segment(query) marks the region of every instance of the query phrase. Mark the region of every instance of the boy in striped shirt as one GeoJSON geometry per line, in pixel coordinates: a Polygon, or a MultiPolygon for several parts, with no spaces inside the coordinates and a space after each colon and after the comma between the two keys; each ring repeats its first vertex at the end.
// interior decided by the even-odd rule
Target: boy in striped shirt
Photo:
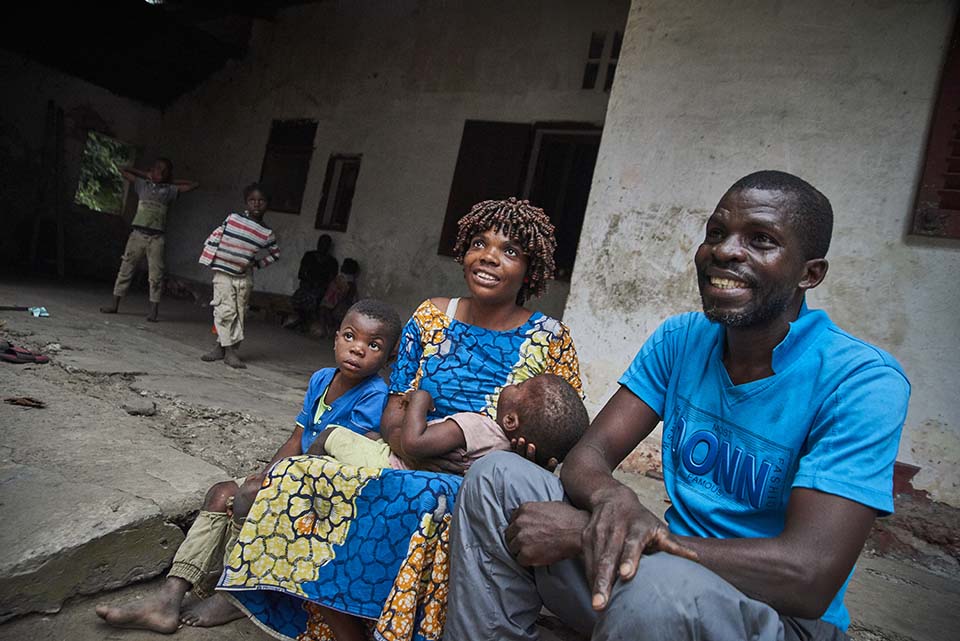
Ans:
{"type": "Polygon", "coordinates": [[[268,204],[268,195],[264,187],[257,182],[245,187],[243,192],[247,209],[242,213],[231,213],[219,227],[212,232],[206,240],[199,262],[213,268],[213,298],[211,302],[218,339],[217,344],[211,352],[203,355],[201,359],[208,362],[222,360],[229,366],[236,368],[246,367],[236,352],[244,337],[243,328],[246,307],[253,288],[252,268],[263,268],[279,259],[279,251],[273,231],[262,223],[268,204]]]}

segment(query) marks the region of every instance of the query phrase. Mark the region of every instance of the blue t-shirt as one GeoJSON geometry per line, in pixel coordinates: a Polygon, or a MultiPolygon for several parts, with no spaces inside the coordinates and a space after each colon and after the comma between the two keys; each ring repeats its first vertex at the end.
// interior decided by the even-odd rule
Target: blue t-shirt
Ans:
{"type": "Polygon", "coordinates": [[[302,452],[306,452],[319,434],[325,429],[333,425],[345,427],[359,434],[364,434],[371,431],[379,431],[381,416],[387,400],[387,385],[376,373],[342,395],[331,403],[327,403],[331,408],[323,413],[315,423],[318,404],[336,373],[336,368],[324,368],[314,373],[311,378],[305,395],[303,407],[296,420],[296,424],[304,429],[301,442],[302,452]]]}
{"type": "MultiPolygon", "coordinates": [[[[662,458],[665,488],[673,504],[666,516],[671,531],[679,535],[722,538],[774,537],[782,533],[791,488],[809,488],[850,499],[886,514],[893,511],[892,472],[911,387],[898,363],[887,353],[838,329],[823,311],[809,309],[804,305],[784,340],[774,350],[772,360],[773,376],[734,386],[723,364],[725,327],[696,312],[668,318],[646,342],[620,381],[664,420],[662,458]]],[[[849,576],[821,618],[845,631],[850,618],[842,602],[849,576]]]]}

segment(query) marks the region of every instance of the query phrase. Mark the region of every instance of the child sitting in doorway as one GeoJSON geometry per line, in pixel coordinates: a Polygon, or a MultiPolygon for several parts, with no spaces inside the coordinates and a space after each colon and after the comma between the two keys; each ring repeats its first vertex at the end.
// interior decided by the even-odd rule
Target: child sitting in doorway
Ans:
{"type": "Polygon", "coordinates": [[[201,356],[201,360],[209,362],[222,360],[232,368],[246,368],[237,351],[244,338],[244,323],[247,305],[253,288],[252,268],[264,268],[279,259],[279,251],[274,232],[262,223],[269,201],[268,193],[260,183],[253,183],[242,190],[247,209],[242,213],[231,213],[218,228],[213,231],[206,240],[199,262],[213,269],[213,298],[211,302],[217,334],[217,343],[212,351],[201,356]],[[262,252],[267,252],[261,258],[257,256],[262,252]]]}
{"type": "Polygon", "coordinates": [[[589,423],[588,414],[579,395],[567,381],[553,374],[541,374],[515,384],[505,386],[500,390],[495,420],[481,413],[464,412],[427,423],[427,417],[433,406],[433,400],[428,392],[419,389],[408,393],[402,427],[390,443],[363,437],[341,427],[327,428],[311,445],[308,454],[327,454],[343,463],[359,466],[401,469],[417,469],[419,461],[455,453],[461,455],[467,466],[492,450],[511,450],[511,441],[523,440],[537,445],[536,463],[552,470],[566,455],[584,433],[589,423]]]}
{"type": "Polygon", "coordinates": [[[219,625],[244,615],[221,594],[201,600],[181,612],[182,597],[191,589],[197,597],[209,595],[225,556],[233,546],[240,531],[243,517],[272,465],[281,459],[306,453],[315,439],[331,425],[357,435],[377,432],[387,396],[387,386],[378,374],[395,352],[401,330],[400,319],[392,307],[379,301],[370,299],[357,302],[348,311],[334,341],[336,368],[326,368],[313,373],[292,434],[262,471],[247,477],[242,486],[233,481],[221,482],[210,488],[197,518],[177,552],[168,576],[157,594],[123,607],[98,605],[95,613],[111,625],[173,634],[181,623],[203,627],[219,625]],[[238,504],[234,514],[234,498],[238,504]]]}
{"type": "Polygon", "coordinates": [[[346,311],[355,301],[357,297],[357,285],[356,280],[360,270],[359,263],[351,258],[345,258],[337,275],[329,284],[318,308],[318,315],[321,325],[322,336],[331,336],[339,325],[346,311]]]}

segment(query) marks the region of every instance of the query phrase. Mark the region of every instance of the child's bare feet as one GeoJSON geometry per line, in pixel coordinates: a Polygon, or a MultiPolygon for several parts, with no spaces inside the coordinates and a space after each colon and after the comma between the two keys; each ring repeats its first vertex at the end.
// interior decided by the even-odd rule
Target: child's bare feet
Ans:
{"type": "Polygon", "coordinates": [[[229,346],[224,348],[225,352],[224,357],[224,362],[230,367],[239,369],[246,368],[246,366],[237,353],[235,346],[229,346]]]}
{"type": "Polygon", "coordinates": [[[237,608],[222,594],[217,593],[210,597],[194,603],[186,608],[180,618],[181,623],[194,627],[213,627],[225,624],[231,621],[244,617],[244,613],[237,608]]]}
{"type": "Polygon", "coordinates": [[[112,305],[104,306],[99,308],[99,312],[107,314],[117,314],[120,300],[120,297],[114,296],[112,305]]]}
{"type": "Polygon", "coordinates": [[[201,356],[201,360],[207,362],[212,362],[224,359],[225,352],[223,347],[217,344],[210,352],[206,353],[201,356]]]}
{"type": "Polygon", "coordinates": [[[181,598],[162,593],[147,597],[142,600],[122,606],[116,606],[98,605],[95,609],[97,615],[109,624],[116,627],[144,629],[165,634],[175,633],[179,626],[180,602],[181,598]]]}

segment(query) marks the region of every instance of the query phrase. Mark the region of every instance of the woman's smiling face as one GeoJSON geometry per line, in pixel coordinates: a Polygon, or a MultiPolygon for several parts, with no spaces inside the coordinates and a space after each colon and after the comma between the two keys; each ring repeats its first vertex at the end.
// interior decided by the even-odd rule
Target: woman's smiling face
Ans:
{"type": "Polygon", "coordinates": [[[518,242],[494,227],[473,235],[464,258],[464,276],[472,295],[477,298],[481,299],[514,303],[521,288],[527,271],[528,261],[518,242]]]}

